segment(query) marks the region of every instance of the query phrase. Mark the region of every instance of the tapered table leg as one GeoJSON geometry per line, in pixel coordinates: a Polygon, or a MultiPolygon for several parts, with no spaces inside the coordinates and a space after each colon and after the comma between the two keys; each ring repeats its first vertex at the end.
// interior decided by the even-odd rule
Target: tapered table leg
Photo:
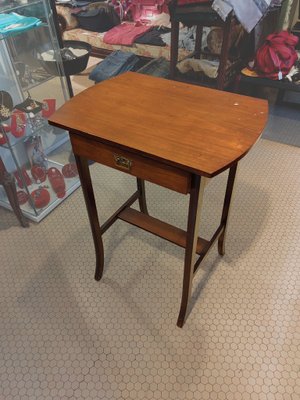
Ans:
{"type": "Polygon", "coordinates": [[[95,278],[97,281],[100,280],[103,274],[104,257],[104,253],[103,244],[99,221],[97,211],[94,193],[92,185],[90,173],[87,159],[81,156],[75,155],[75,158],[80,179],[85,201],[91,228],[92,232],[95,250],[96,256],[96,261],[95,278]]]}
{"type": "Polygon", "coordinates": [[[200,219],[200,214],[202,205],[205,183],[205,179],[195,175],[193,177],[190,198],[188,216],[186,244],[184,267],[182,294],[181,305],[177,323],[177,327],[182,327],[185,321],[186,314],[189,301],[191,295],[193,275],[195,261],[196,249],[200,219]]]}
{"type": "Polygon", "coordinates": [[[221,224],[224,225],[221,235],[219,236],[218,243],[218,251],[220,255],[224,255],[225,253],[225,242],[227,225],[230,207],[233,190],[236,175],[237,167],[237,162],[234,166],[229,169],[226,191],[224,199],[223,209],[221,219],[221,224]]]}
{"type": "Polygon", "coordinates": [[[145,191],[145,183],[143,179],[137,178],[137,188],[139,193],[139,197],[138,199],[139,203],[140,211],[148,215],[149,214],[148,212],[146,200],[145,191]]]}

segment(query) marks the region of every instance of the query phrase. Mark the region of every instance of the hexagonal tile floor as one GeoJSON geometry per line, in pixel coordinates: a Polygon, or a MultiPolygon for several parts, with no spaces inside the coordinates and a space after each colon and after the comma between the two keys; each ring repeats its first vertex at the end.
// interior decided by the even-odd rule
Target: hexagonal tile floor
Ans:
{"type": "MultiPolygon", "coordinates": [[[[214,247],[199,272],[193,289],[193,307],[183,329],[176,328],[176,323],[180,302],[183,260],[183,250],[169,243],[119,221],[105,233],[105,273],[101,282],[93,280],[95,256],[81,189],[76,192],[39,224],[32,224],[28,230],[19,227],[13,214],[1,208],[0,329],[0,400],[93,399],[163,399],[186,400],[190,399],[295,400],[300,396],[299,373],[300,369],[299,332],[300,188],[300,149],[262,139],[240,164],[228,233],[226,254],[222,259],[214,247]]],[[[91,169],[102,222],[134,189],[135,181],[127,175],[94,164],[91,169]]],[[[188,198],[147,183],[148,206],[152,214],[185,229],[188,198]]],[[[208,238],[218,221],[226,175],[222,174],[210,182],[205,193],[204,212],[200,228],[203,236],[208,238]]]]}

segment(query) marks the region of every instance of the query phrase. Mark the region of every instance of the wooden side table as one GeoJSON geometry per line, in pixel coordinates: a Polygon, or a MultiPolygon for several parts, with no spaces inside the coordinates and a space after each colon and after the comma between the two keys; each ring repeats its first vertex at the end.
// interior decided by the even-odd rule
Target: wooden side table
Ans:
{"type": "Polygon", "coordinates": [[[102,235],[118,218],[185,248],[185,255],[181,304],[177,324],[180,328],[184,324],[192,288],[192,282],[200,263],[217,239],[219,254],[224,255],[225,236],[231,197],[238,163],[245,155],[259,138],[267,119],[268,109],[266,101],[135,73],[129,72],[90,88],[71,99],[52,115],[49,122],[53,125],[69,130],[86,204],[93,236],[96,255],[96,266],[95,279],[100,280],[103,274],[104,258],[102,235]],[[137,191],[106,221],[100,226],[88,163],[89,159],[137,177],[137,191]],[[170,189],[190,196],[187,226],[187,232],[148,215],[146,203],[144,179],[170,189]],[[198,230],[204,186],[206,178],[211,178],[228,169],[229,171],[221,221],[214,235],[208,240],[198,237],[198,230]],[[138,199],[141,212],[134,210],[131,206],[138,199]]]}

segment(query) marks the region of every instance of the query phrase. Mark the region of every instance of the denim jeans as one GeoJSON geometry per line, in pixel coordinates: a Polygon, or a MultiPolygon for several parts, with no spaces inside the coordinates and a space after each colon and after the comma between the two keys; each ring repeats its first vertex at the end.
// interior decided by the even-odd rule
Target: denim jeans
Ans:
{"type": "Polygon", "coordinates": [[[127,71],[130,71],[134,69],[139,60],[139,58],[134,54],[130,52],[123,52],[119,50],[115,51],[108,56],[94,68],[92,72],[90,73],[89,78],[97,83],[118,75],[127,71]]]}

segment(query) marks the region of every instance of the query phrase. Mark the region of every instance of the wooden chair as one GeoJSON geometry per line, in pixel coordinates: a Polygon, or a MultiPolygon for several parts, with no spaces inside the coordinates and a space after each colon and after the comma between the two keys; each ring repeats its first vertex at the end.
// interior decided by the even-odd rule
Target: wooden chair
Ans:
{"type": "Polygon", "coordinates": [[[211,7],[211,1],[201,2],[201,1],[197,4],[178,5],[176,0],[169,4],[171,24],[171,42],[170,65],[170,78],[175,80],[177,75],[176,66],[178,59],[178,51],[179,29],[180,23],[186,26],[196,26],[196,37],[195,50],[193,54],[194,58],[200,59],[202,48],[202,35],[204,26],[208,27],[217,26],[223,28],[223,38],[221,50],[221,54],[219,56],[220,61],[216,85],[217,89],[223,90],[226,85],[226,76],[227,62],[229,57],[230,43],[230,35],[234,18],[232,14],[228,16],[225,23],[211,7]]]}
{"type": "Polygon", "coordinates": [[[0,159],[0,185],[2,185],[3,186],[10,204],[16,216],[22,227],[28,227],[29,225],[28,221],[27,221],[23,215],[18,201],[16,188],[15,181],[13,175],[7,172],[3,162],[1,158],[0,159]]]}

